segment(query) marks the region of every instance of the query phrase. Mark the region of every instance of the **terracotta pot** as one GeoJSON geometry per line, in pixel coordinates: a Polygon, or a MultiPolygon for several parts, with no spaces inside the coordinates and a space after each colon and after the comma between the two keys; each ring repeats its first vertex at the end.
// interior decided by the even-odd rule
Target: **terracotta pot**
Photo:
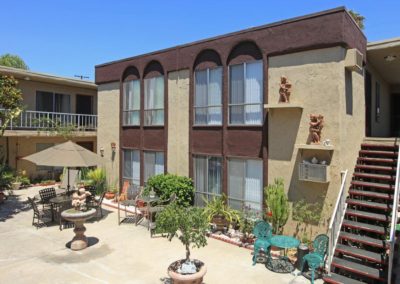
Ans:
{"type": "Polygon", "coordinates": [[[115,197],[115,193],[111,192],[107,192],[104,197],[107,199],[114,199],[115,197]]]}
{"type": "MultiPolygon", "coordinates": [[[[170,266],[168,270],[168,273],[172,280],[172,284],[199,284],[203,283],[203,278],[207,271],[205,264],[202,265],[199,271],[193,274],[180,274],[171,269],[171,265],[172,266],[177,262],[173,262],[170,266]]],[[[199,260],[194,260],[197,261],[199,260]]]]}
{"type": "Polygon", "coordinates": [[[216,229],[220,231],[221,231],[228,227],[228,222],[225,218],[225,217],[221,215],[217,215],[212,218],[212,224],[213,222],[216,226],[216,229]]]}

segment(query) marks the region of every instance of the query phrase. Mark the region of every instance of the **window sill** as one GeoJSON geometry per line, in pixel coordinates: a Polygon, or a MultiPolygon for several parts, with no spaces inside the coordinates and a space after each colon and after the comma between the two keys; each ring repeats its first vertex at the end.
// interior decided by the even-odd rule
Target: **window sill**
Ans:
{"type": "Polygon", "coordinates": [[[192,125],[192,128],[195,129],[217,129],[215,128],[219,129],[223,127],[223,125],[192,125]]]}
{"type": "Polygon", "coordinates": [[[166,126],[162,125],[143,125],[143,128],[146,129],[161,129],[162,127],[162,129],[166,126]]]}
{"type": "Polygon", "coordinates": [[[265,126],[263,125],[227,125],[227,128],[230,129],[240,129],[249,128],[253,128],[257,129],[257,128],[261,129],[265,126]]]}
{"type": "Polygon", "coordinates": [[[140,125],[122,125],[122,128],[126,129],[129,128],[135,128],[139,129],[140,127],[140,125]]]}

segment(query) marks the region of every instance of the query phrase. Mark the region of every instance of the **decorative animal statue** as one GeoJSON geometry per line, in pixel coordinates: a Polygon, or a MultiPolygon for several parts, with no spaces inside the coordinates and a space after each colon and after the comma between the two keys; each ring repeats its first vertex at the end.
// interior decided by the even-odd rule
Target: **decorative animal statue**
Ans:
{"type": "Polygon", "coordinates": [[[310,124],[309,130],[310,132],[311,142],[316,144],[320,144],[321,138],[321,134],[324,124],[324,116],[315,114],[310,114],[310,121],[309,126],[310,124]]]}
{"type": "Polygon", "coordinates": [[[86,198],[89,196],[91,196],[91,193],[87,191],[86,191],[84,187],[80,187],[79,190],[72,195],[72,206],[73,206],[75,210],[82,210],[85,208],[86,204],[86,198]]]}
{"type": "Polygon", "coordinates": [[[286,76],[281,76],[280,88],[279,91],[280,97],[279,102],[289,103],[289,97],[290,99],[291,89],[292,85],[289,82],[286,76]]]}

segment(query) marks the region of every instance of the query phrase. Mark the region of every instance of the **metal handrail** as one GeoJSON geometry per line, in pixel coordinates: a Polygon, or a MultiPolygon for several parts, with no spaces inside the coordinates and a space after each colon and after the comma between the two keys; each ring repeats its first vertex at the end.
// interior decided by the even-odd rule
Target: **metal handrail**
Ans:
{"type": "Polygon", "coordinates": [[[345,189],[348,170],[346,170],[341,172],[341,177],[342,177],[340,190],[338,196],[332,215],[329,226],[328,230],[329,242],[329,247],[327,259],[326,264],[326,270],[330,273],[330,268],[334,252],[342,224],[347,206],[346,200],[345,189]]]}
{"type": "MultiPolygon", "coordinates": [[[[6,129],[12,130],[19,129],[51,129],[56,127],[67,127],[72,126],[77,129],[86,130],[97,130],[97,115],[83,114],[52,112],[25,110],[20,113],[19,116],[12,119],[6,129]]],[[[0,112],[7,112],[8,110],[4,109],[0,109],[0,112]]]]}
{"type": "Polygon", "coordinates": [[[391,220],[390,237],[390,249],[389,254],[388,275],[388,282],[386,283],[391,283],[392,272],[393,266],[394,248],[395,242],[395,235],[398,216],[399,196],[399,178],[400,166],[400,146],[398,146],[398,152],[397,163],[396,172],[395,189],[393,197],[393,201],[392,214],[391,220]]]}

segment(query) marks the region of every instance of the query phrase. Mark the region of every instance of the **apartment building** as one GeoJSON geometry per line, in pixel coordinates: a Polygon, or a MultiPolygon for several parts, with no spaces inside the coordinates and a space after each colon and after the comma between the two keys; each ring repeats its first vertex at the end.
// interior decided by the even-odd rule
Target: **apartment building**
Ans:
{"type": "Polygon", "coordinates": [[[24,171],[32,178],[40,177],[45,178],[56,178],[62,169],[58,168],[38,166],[21,158],[70,139],[84,147],[93,151],[97,151],[96,135],[97,131],[97,85],[91,82],[61,77],[14,68],[0,66],[0,74],[12,76],[18,80],[18,87],[22,92],[24,109],[22,113],[10,123],[0,141],[0,158],[2,162],[6,162],[13,168],[19,171],[24,171]]]}

